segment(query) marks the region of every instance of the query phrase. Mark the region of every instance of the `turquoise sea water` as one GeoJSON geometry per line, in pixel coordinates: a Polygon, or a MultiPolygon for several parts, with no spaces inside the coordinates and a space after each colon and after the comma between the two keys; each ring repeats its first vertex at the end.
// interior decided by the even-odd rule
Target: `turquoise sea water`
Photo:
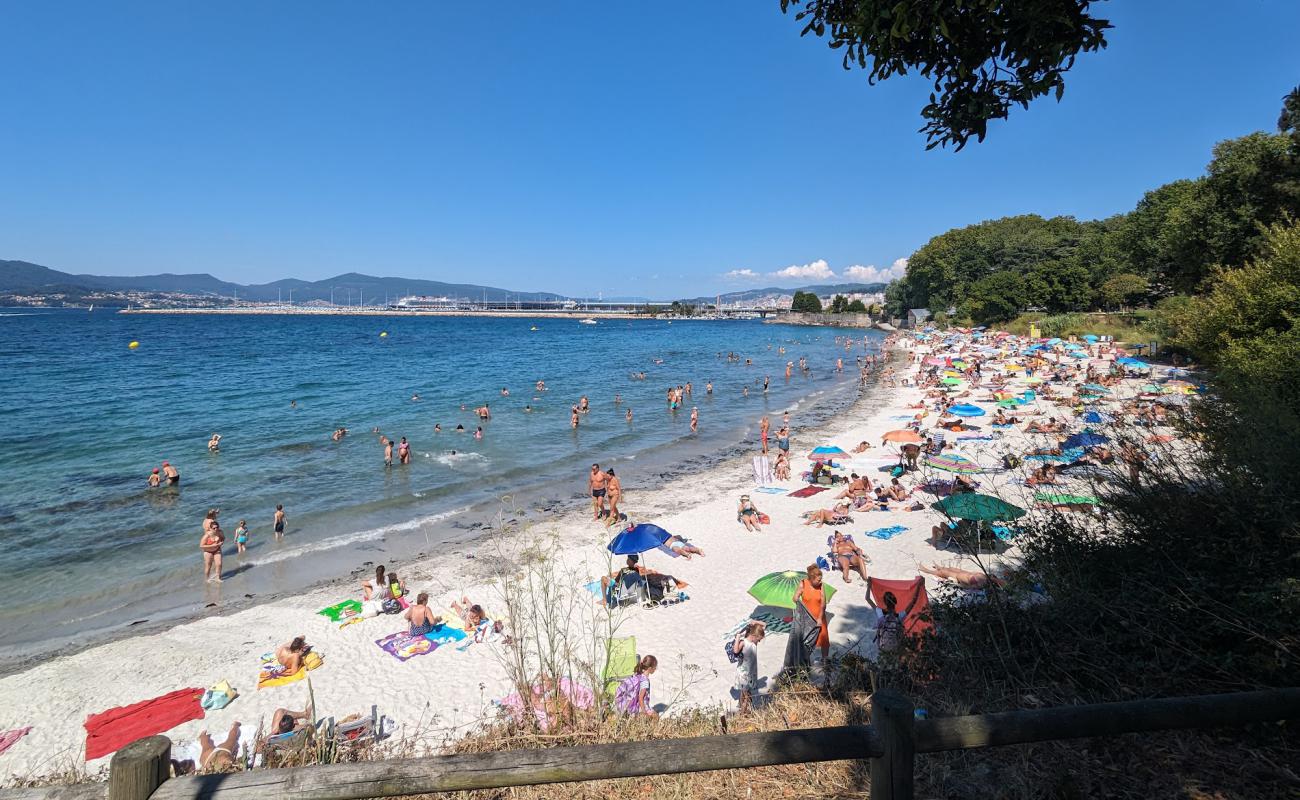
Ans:
{"type": "Polygon", "coordinates": [[[758,417],[795,408],[795,424],[813,424],[848,403],[858,393],[855,359],[865,351],[835,345],[835,330],[745,322],[633,320],[581,325],[574,320],[422,317],[131,315],[86,311],[0,309],[0,598],[0,661],[32,653],[44,642],[111,632],[140,618],[197,611],[210,603],[301,588],[353,558],[357,548],[435,545],[507,492],[532,496],[533,504],[558,508],[582,498],[587,469],[594,460],[618,469],[633,507],[636,491],[727,453],[757,436],[758,417]],[[204,585],[197,548],[203,513],[217,505],[228,539],[223,586],[204,585]],[[412,464],[387,470],[374,428],[412,443],[412,464]],[[166,459],[183,475],[180,489],[148,489],[146,477],[166,459]],[[676,414],[667,409],[665,390],[690,380],[695,393],[676,414]],[[253,538],[246,556],[233,555],[233,530],[245,518],[253,538]],[[482,440],[475,440],[473,408],[487,401],[494,412],[482,440]],[[290,527],[282,543],[270,535],[275,504],[285,505],[290,527]],[[571,430],[568,409],[586,394],[593,409],[571,430]],[[806,357],[812,372],[784,380],[784,363],[806,357]],[[220,453],[210,454],[205,444],[212,433],[222,433],[220,453]],[[725,360],[727,350],[755,360],[753,367],[725,360]],[[689,432],[690,406],[699,407],[701,429],[689,432]],[[340,425],[351,431],[341,443],[329,436],[340,425]],[[760,391],[763,375],[772,376],[769,394],[760,391]],[[834,373],[834,360],[843,356],[846,371],[834,373]],[[549,391],[532,390],[541,378],[549,391]]]}

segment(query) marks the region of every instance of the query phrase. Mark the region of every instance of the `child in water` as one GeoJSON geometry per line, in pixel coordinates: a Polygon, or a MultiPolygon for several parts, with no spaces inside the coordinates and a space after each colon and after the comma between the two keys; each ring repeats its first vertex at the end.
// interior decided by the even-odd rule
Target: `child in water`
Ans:
{"type": "Polygon", "coordinates": [[[248,540],[248,530],[246,525],[246,521],[241,519],[238,524],[235,533],[237,548],[237,553],[242,554],[246,551],[246,544],[248,540]]]}

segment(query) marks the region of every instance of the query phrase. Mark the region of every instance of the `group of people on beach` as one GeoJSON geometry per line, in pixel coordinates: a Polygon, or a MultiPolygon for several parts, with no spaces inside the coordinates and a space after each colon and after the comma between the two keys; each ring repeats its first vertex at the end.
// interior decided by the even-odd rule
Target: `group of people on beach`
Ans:
{"type": "MultiPolygon", "coordinates": [[[[199,547],[203,560],[205,581],[218,583],[222,582],[222,569],[223,549],[226,539],[218,520],[220,508],[210,508],[205,515],[202,525],[203,529],[199,547]]],[[[240,519],[234,533],[237,554],[241,555],[246,552],[250,536],[246,520],[240,519]]],[[[283,536],[286,530],[287,518],[282,504],[277,504],[273,517],[272,526],[273,533],[277,539],[283,536]]]]}

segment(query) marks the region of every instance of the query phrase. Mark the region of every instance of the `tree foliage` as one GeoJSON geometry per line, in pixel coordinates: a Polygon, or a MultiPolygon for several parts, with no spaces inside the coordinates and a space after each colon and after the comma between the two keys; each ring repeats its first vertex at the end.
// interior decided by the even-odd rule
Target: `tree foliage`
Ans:
{"type": "Polygon", "coordinates": [[[801,34],[827,38],[830,48],[843,50],[843,68],[868,68],[871,83],[916,70],[934,85],[927,105],[921,110],[928,149],[951,144],[960,151],[972,137],[983,142],[990,119],[1006,119],[1013,105],[1026,109],[1031,101],[1053,92],[1059,102],[1064,92],[1064,75],[1073,65],[1078,54],[1104,49],[1109,21],[1088,14],[1093,0],[1035,0],[1028,2],[985,0],[902,2],[895,0],[781,0],[782,12],[798,7],[795,17],[804,24],[801,34]]]}
{"type": "Polygon", "coordinates": [[[860,313],[858,314],[868,313],[868,309],[864,302],[860,299],[854,299],[848,303],[845,310],[849,313],[860,313]]]}
{"type": "Polygon", "coordinates": [[[1120,273],[1108,279],[1102,283],[1099,289],[1099,294],[1103,301],[1112,308],[1126,306],[1140,300],[1147,294],[1149,287],[1146,279],[1131,273],[1120,273]]]}
{"type": "Polygon", "coordinates": [[[796,291],[793,297],[791,308],[793,312],[816,313],[820,313],[823,309],[820,300],[815,293],[799,291],[796,291]]]}

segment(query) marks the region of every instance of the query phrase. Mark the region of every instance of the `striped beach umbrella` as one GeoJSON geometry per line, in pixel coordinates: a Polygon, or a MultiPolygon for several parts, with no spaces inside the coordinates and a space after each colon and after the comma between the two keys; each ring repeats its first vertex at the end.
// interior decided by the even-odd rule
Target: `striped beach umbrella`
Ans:
{"type": "Polygon", "coordinates": [[[822,446],[814,449],[809,455],[809,459],[815,461],[830,461],[839,458],[846,458],[850,455],[837,446],[822,446]]]}

